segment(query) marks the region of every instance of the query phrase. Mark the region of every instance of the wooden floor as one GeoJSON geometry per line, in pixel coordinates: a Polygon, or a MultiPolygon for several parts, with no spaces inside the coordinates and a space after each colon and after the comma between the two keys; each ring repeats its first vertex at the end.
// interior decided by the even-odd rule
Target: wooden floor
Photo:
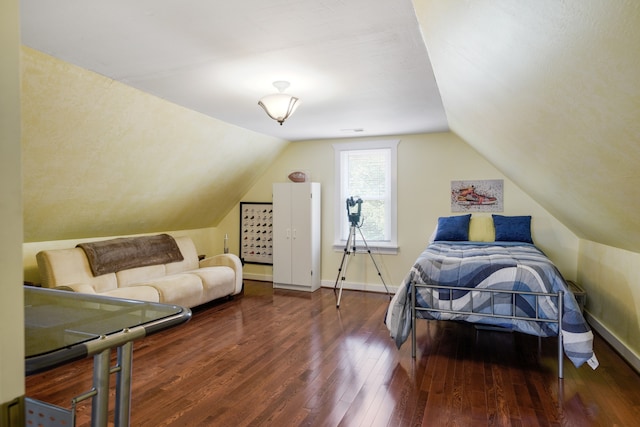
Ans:
{"type": "MultiPolygon", "coordinates": [[[[131,426],[410,426],[631,426],[640,423],[640,377],[598,336],[594,347],[602,365],[594,372],[587,365],[577,369],[565,358],[565,380],[557,380],[556,338],[543,339],[516,333],[477,331],[470,325],[452,322],[420,321],[418,325],[418,358],[411,359],[409,341],[397,351],[382,321],[389,298],[383,294],[345,291],[339,311],[332,289],[322,289],[313,293],[273,290],[270,283],[246,281],[244,295],[198,308],[189,323],[137,341],[134,347],[131,426]]],[[[86,359],[26,379],[26,395],[68,408],[72,397],[91,389],[92,360],[86,359]]],[[[90,405],[85,402],[78,407],[77,426],[89,425],[90,405]]]]}

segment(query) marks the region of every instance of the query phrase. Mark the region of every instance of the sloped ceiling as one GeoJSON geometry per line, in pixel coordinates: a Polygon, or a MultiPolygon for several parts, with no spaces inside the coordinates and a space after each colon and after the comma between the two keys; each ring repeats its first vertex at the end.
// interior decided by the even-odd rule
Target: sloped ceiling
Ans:
{"type": "Polygon", "coordinates": [[[115,235],[216,226],[290,140],[448,131],[446,118],[411,0],[240,0],[234,1],[174,0],[20,0],[23,53],[22,96],[25,242],[115,235]],[[282,127],[266,115],[256,103],[262,96],[276,92],[271,82],[282,79],[291,81],[290,93],[300,97],[302,105],[282,127]]]}
{"type": "MultiPolygon", "coordinates": [[[[414,0],[416,17],[407,13],[407,2],[375,1],[376,7],[367,2],[277,0],[266,6],[263,1],[205,2],[194,0],[180,3],[180,8],[154,15],[148,8],[163,2],[98,2],[21,0],[23,41],[35,48],[72,63],[58,50],[72,39],[85,43],[72,52],[82,58],[96,54],[98,45],[114,40],[120,43],[106,52],[127,54],[134,63],[144,51],[133,46],[145,39],[160,59],[169,54],[166,41],[207,35],[213,40],[208,47],[230,47],[226,55],[206,57],[201,43],[191,59],[169,69],[166,62],[137,61],[157,89],[171,74],[181,74],[204,93],[213,90],[185,70],[187,66],[227,70],[216,77],[216,84],[233,89],[220,89],[220,100],[243,96],[253,105],[273,80],[283,78],[278,69],[254,65],[254,69],[268,76],[262,86],[236,84],[224,79],[245,73],[243,66],[256,54],[257,64],[272,59],[301,74],[315,77],[310,84],[326,94],[314,108],[310,91],[299,89],[308,110],[300,108],[295,115],[310,133],[286,135],[285,127],[265,132],[251,120],[266,120],[263,112],[253,106],[251,115],[240,120],[231,107],[220,122],[197,125],[196,133],[212,127],[220,138],[209,139],[206,131],[192,141],[191,156],[164,142],[158,146],[178,163],[195,161],[197,173],[178,176],[168,192],[156,193],[163,183],[159,178],[143,184],[144,176],[157,176],[165,165],[149,166],[156,157],[151,144],[123,164],[107,162],[116,156],[97,136],[87,148],[76,140],[76,151],[65,148],[63,136],[50,152],[55,167],[35,155],[39,162],[27,163],[42,146],[25,149],[25,174],[35,173],[41,180],[25,184],[25,231],[37,228],[51,213],[46,202],[52,197],[43,184],[62,173],[69,195],[91,204],[104,188],[85,184],[81,178],[129,174],[139,164],[141,168],[131,186],[144,185],[142,194],[107,192],[116,203],[102,205],[115,214],[120,206],[139,206],[134,215],[121,218],[114,234],[153,225],[166,230],[176,225],[197,226],[196,215],[208,215],[207,224],[213,224],[230,206],[217,207],[233,184],[232,200],[240,187],[255,179],[261,165],[277,154],[286,140],[331,137],[328,128],[345,138],[344,130],[362,128],[356,118],[388,123],[413,124],[390,115],[381,120],[379,112],[369,116],[345,99],[363,101],[376,106],[407,97],[411,91],[400,89],[403,76],[419,93],[418,102],[390,104],[414,109],[424,123],[404,127],[416,131],[442,130],[443,116],[437,91],[439,87],[449,127],[581,238],[640,253],[640,193],[640,3],[633,0],[603,1],[559,0],[414,0]],[[208,165],[203,159],[214,159],[219,150],[207,144],[215,139],[230,145],[241,139],[247,144],[235,149],[253,153],[251,142],[266,140],[268,148],[253,160],[236,160],[229,169],[223,159],[208,165]],[[79,12],[98,9],[107,21],[106,27],[84,23],[80,31],[65,31],[65,26],[78,22],[79,12]],[[35,46],[25,34],[51,27],[70,37],[50,36],[42,38],[57,47],[49,50],[35,46]],[[91,153],[99,168],[82,170],[78,178],[65,169],[76,167],[75,158],[91,153]],[[207,20],[189,21],[183,12],[204,3],[213,5],[207,20]],[[161,208],[193,199],[196,193],[209,201],[196,204],[192,210],[161,212],[161,208]],[[231,184],[220,189],[207,173],[219,166],[231,184]],[[241,42],[243,34],[255,34],[258,27],[267,39],[249,47],[241,42]],[[321,46],[322,60],[304,63],[309,57],[299,52],[321,46]],[[325,111],[338,112],[339,106],[348,107],[343,120],[326,121],[325,111]],[[353,76],[363,77],[383,77],[382,83],[368,86],[353,76]],[[375,58],[400,66],[375,69],[375,58]],[[123,13],[108,13],[111,7],[138,6],[123,13]],[[149,30],[162,31],[155,45],[147,36],[149,30]],[[326,26],[335,20],[343,26],[341,31],[326,26]],[[166,20],[174,16],[181,25],[170,25],[166,20]],[[34,12],[40,19],[26,25],[34,12]],[[222,66],[226,59],[233,61],[230,69],[222,66]],[[165,204],[149,203],[156,196],[165,204]],[[337,59],[323,55],[337,51],[337,59]],[[436,103],[425,102],[432,93],[436,103]],[[330,70],[331,79],[320,78],[330,70]],[[402,46],[413,48],[408,55],[402,46]],[[337,49],[348,45],[353,51],[337,49]],[[64,11],[57,19],[51,14],[64,11]]],[[[62,230],[32,238],[62,238],[86,230],[97,211],[91,210],[56,224],[62,230]]],[[[132,85],[143,82],[140,73],[114,75],[132,85]]],[[[403,134],[402,130],[370,128],[366,134],[403,134]]],[[[134,135],[127,144],[146,140],[148,135],[134,135]]],[[[109,56],[106,65],[118,65],[109,56]]],[[[117,180],[112,186],[127,187],[117,180]]]]}
{"type": "Polygon", "coordinates": [[[24,46],[21,54],[22,80],[21,102],[22,107],[23,196],[24,242],[34,242],[193,229],[215,226],[235,205],[289,142],[234,126],[174,104],[24,46]]]}
{"type": "Polygon", "coordinates": [[[414,0],[415,6],[451,128],[581,238],[640,253],[640,60],[640,3],[636,1],[559,1],[553,0],[521,1],[414,0]]]}
{"type": "Polygon", "coordinates": [[[445,115],[411,0],[214,0],[109,0],[21,0],[22,44],[198,112],[253,131],[292,141],[325,138],[448,131],[445,115]],[[259,98],[277,91],[272,82],[284,79],[292,84],[286,91],[302,100],[295,114],[283,127],[270,119],[258,105],[259,98]]]}

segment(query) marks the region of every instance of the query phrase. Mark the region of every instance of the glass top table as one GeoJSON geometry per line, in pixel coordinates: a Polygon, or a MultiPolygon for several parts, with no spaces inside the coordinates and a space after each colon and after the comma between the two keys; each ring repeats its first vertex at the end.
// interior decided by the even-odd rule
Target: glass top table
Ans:
{"type": "Polygon", "coordinates": [[[116,298],[43,288],[25,287],[24,292],[25,318],[25,374],[29,375],[44,371],[85,357],[94,356],[94,392],[92,407],[92,425],[106,425],[106,416],[108,401],[108,379],[110,371],[110,349],[118,348],[118,381],[121,385],[118,389],[122,394],[122,402],[116,403],[122,409],[115,425],[128,425],[131,373],[132,345],[134,340],[186,322],[191,318],[191,310],[180,306],[116,298]],[[95,422],[93,412],[98,412],[95,422]]]}

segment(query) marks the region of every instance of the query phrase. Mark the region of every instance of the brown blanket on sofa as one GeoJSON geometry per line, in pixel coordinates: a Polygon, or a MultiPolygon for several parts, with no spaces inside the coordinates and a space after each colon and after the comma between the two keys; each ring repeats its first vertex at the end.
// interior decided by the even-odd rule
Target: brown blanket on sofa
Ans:
{"type": "Polygon", "coordinates": [[[83,249],[88,259],[93,275],[96,276],[131,268],[176,262],[184,259],[173,237],[167,234],[160,235],[120,238],[96,242],[82,243],[76,246],[83,249]]]}

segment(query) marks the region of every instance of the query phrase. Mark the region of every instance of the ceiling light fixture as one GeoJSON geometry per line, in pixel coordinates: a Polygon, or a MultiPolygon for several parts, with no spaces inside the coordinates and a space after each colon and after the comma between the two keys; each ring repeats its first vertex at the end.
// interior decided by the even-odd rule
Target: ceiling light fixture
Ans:
{"type": "Polygon", "coordinates": [[[271,118],[277,121],[280,125],[293,114],[299,104],[299,98],[283,93],[290,85],[290,83],[286,81],[273,81],[273,86],[277,88],[279,93],[265,96],[259,100],[258,105],[260,105],[271,118]]]}

